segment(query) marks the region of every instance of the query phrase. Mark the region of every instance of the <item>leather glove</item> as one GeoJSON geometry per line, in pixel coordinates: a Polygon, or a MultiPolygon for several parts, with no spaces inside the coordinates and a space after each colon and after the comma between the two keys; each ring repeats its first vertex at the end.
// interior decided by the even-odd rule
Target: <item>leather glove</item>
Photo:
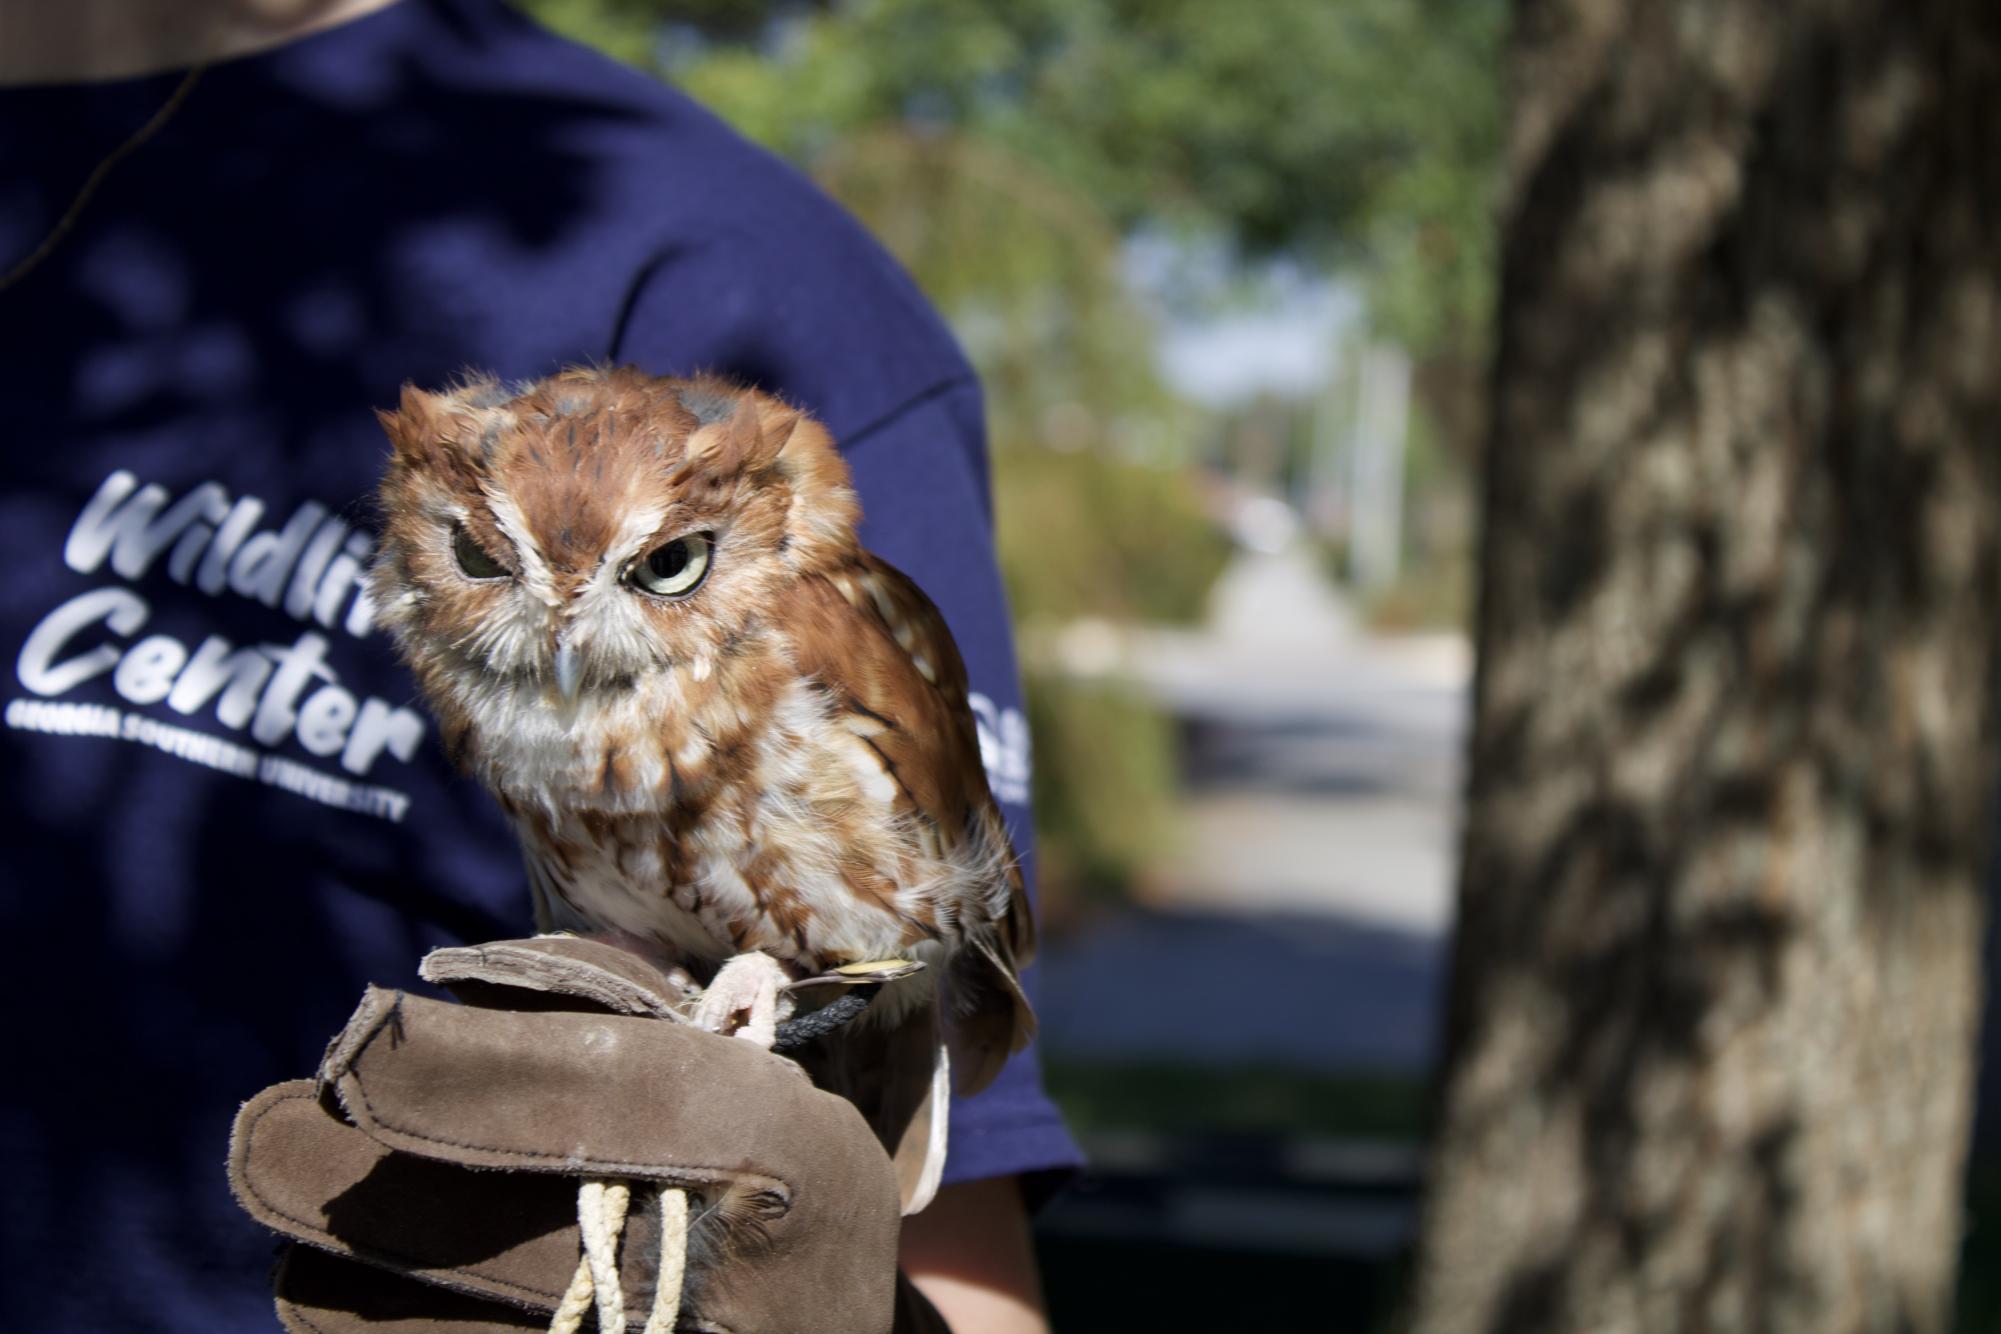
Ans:
{"type": "Polygon", "coordinates": [[[462,1005],[371,987],[313,1079],[277,1084],[248,1101],[236,1118],[228,1171],[238,1201],[257,1219],[292,1240],[275,1274],[278,1315],[287,1329],[325,1334],[393,1330],[403,1334],[577,1328],[590,1308],[604,1329],[751,1331],[944,1331],[944,1323],[896,1271],[899,1193],[890,1159],[852,1104],[813,1087],[797,1064],[746,1041],[711,1034],[684,1021],[685,989],[636,955],[607,943],[574,937],[542,937],[432,953],[421,972],[452,990],[462,1005]]]}

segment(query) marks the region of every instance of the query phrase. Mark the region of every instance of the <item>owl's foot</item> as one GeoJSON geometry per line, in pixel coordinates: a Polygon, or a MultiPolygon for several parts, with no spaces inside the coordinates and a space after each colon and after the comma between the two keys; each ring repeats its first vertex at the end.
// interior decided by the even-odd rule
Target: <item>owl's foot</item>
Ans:
{"type": "Polygon", "coordinates": [[[840,1029],[859,1017],[887,986],[924,970],[923,962],[909,959],[884,959],[843,964],[824,972],[795,980],[787,989],[790,996],[808,995],[808,1011],[778,1026],[773,1050],[788,1054],[840,1029]],[[830,990],[836,993],[831,1001],[821,999],[830,990]]]}
{"type": "Polygon", "coordinates": [[[707,1030],[748,1039],[769,1050],[775,1041],[777,1025],[791,1015],[792,1003],[786,990],[792,978],[775,958],[754,950],[734,957],[724,963],[696,1006],[693,1022],[707,1030]]]}

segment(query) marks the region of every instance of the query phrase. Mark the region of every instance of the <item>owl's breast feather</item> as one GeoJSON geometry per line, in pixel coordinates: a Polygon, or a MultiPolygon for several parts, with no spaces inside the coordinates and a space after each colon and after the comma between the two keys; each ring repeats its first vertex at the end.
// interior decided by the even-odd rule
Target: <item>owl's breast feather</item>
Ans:
{"type": "Polygon", "coordinates": [[[971,840],[941,838],[939,829],[905,809],[893,772],[821,686],[795,676],[753,712],[721,693],[666,673],[626,692],[587,692],[573,710],[500,703],[476,723],[476,768],[515,819],[538,892],[560,924],[581,929],[615,929],[657,941],[674,953],[711,960],[756,948],[813,968],[909,954],[929,942],[950,943],[964,924],[951,905],[986,902],[1009,854],[971,840]]]}

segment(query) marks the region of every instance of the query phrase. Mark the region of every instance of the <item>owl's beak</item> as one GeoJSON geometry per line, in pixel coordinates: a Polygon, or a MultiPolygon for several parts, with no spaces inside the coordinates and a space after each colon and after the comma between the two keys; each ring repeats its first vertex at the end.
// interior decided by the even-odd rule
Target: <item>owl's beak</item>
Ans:
{"type": "Polygon", "coordinates": [[[554,657],[554,668],[556,683],[565,702],[575,702],[580,687],[582,667],[580,655],[574,645],[565,637],[559,641],[554,657]]]}

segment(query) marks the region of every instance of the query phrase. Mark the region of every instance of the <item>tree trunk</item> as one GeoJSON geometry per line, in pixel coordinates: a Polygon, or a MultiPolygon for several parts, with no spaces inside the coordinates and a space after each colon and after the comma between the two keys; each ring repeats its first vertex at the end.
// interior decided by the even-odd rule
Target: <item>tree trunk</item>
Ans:
{"type": "Polygon", "coordinates": [[[1460,921],[1447,1023],[1448,1064],[1415,1290],[1421,1334],[1581,1331],[1934,1331],[1948,1326],[1976,1034],[2001,592],[2001,6],[1986,0],[1523,0],[1517,6],[1500,326],[1489,444],[1479,654],[1460,921]]]}

